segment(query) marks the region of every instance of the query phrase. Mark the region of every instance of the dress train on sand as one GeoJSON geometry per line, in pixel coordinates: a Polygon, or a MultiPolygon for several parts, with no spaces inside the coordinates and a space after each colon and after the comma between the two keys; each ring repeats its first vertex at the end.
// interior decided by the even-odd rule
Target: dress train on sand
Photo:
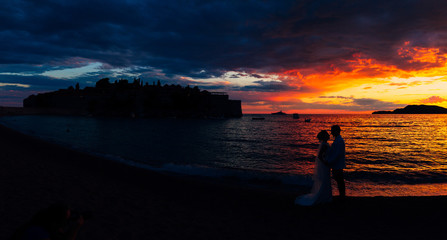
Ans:
{"type": "Polygon", "coordinates": [[[329,143],[321,143],[318,150],[318,154],[316,158],[313,179],[313,185],[310,193],[300,196],[296,197],[295,204],[304,206],[308,206],[317,205],[317,204],[331,202],[332,200],[332,191],[330,175],[330,167],[324,164],[318,157],[319,156],[323,156],[324,159],[326,155],[325,153],[329,148],[329,143]],[[320,151],[325,151],[324,153],[320,154],[320,151]]]}

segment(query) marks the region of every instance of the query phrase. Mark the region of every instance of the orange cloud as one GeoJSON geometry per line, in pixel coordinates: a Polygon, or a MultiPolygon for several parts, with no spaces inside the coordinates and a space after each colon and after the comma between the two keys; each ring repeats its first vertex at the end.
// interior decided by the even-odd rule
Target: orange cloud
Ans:
{"type": "MultiPolygon", "coordinates": [[[[282,72],[275,72],[267,74],[273,76],[284,84],[291,86],[290,90],[278,92],[267,93],[261,93],[257,96],[264,102],[265,109],[272,109],[283,106],[281,104],[287,102],[293,102],[305,98],[315,98],[335,92],[368,84],[368,87],[362,87],[363,90],[371,89],[374,85],[394,86],[398,89],[404,89],[418,86],[431,84],[433,81],[442,80],[441,76],[447,75],[447,54],[442,54],[440,49],[436,48],[412,47],[409,42],[405,42],[403,46],[397,49],[395,56],[405,65],[395,65],[377,60],[360,53],[353,54],[349,59],[343,59],[314,68],[309,68],[289,69],[282,72]],[[428,80],[423,79],[415,81],[415,77],[428,78],[428,80]],[[405,83],[405,79],[411,79],[405,83]]],[[[327,110],[333,110],[332,106],[338,105],[342,107],[348,106],[348,103],[327,101],[323,102],[321,101],[312,101],[313,105],[309,104],[309,111],[318,104],[320,108],[327,104],[327,110]]],[[[447,101],[447,99],[437,96],[433,96],[419,101],[421,103],[439,103],[447,101]]],[[[258,105],[254,106],[249,103],[245,107],[259,112],[262,108],[258,105]]],[[[290,106],[302,105],[306,103],[295,103],[281,109],[285,110],[294,108],[290,106]]],[[[350,111],[340,107],[339,110],[350,111]]],[[[353,108],[358,107],[354,103],[353,108]]]]}
{"type": "Polygon", "coordinates": [[[432,96],[426,99],[423,99],[418,102],[422,103],[429,104],[441,103],[447,101],[447,99],[443,98],[439,96],[432,96]]]}
{"type": "Polygon", "coordinates": [[[442,65],[445,65],[447,61],[447,54],[441,54],[439,48],[414,47],[411,47],[409,41],[408,41],[404,43],[404,46],[398,49],[398,55],[404,58],[409,60],[406,60],[410,63],[417,63],[415,62],[424,63],[434,63],[442,65]]]}
{"type": "Polygon", "coordinates": [[[360,54],[355,54],[352,60],[346,60],[342,63],[336,64],[331,64],[325,67],[318,69],[297,69],[289,70],[279,73],[271,73],[279,76],[278,79],[287,84],[297,89],[297,91],[283,92],[269,99],[273,101],[283,101],[287,99],[305,97],[313,97],[318,96],[326,92],[336,91],[368,83],[383,83],[387,81],[382,79],[391,76],[403,76],[407,73],[394,66],[389,66],[382,64],[375,60],[364,57],[360,54]]]}
{"type": "MultiPolygon", "coordinates": [[[[391,78],[429,77],[438,76],[444,76],[447,72],[447,54],[441,54],[439,48],[410,47],[407,41],[402,48],[398,49],[397,54],[411,63],[431,63],[420,70],[405,70],[393,65],[388,65],[375,59],[369,58],[359,53],[353,54],[351,59],[342,61],[336,64],[332,64],[324,69],[298,69],[286,71],[282,73],[284,79],[288,79],[289,82],[295,82],[295,85],[299,85],[321,90],[321,92],[334,91],[367,83],[386,83],[391,78]]],[[[426,82],[414,81],[407,83],[388,83],[393,86],[402,86],[406,85],[411,86],[420,85],[426,82]]]]}
{"type": "Polygon", "coordinates": [[[388,85],[393,86],[404,86],[408,84],[406,83],[391,83],[388,85]]]}

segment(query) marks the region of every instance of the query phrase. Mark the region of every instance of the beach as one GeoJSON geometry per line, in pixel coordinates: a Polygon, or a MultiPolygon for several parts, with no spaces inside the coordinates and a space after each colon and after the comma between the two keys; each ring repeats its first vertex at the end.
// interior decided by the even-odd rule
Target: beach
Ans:
{"type": "Polygon", "coordinates": [[[29,220],[37,211],[54,203],[64,202],[70,205],[73,209],[92,212],[92,218],[86,221],[79,232],[78,239],[342,239],[430,239],[444,235],[445,217],[447,213],[447,196],[429,197],[350,197],[344,203],[335,199],[334,203],[315,207],[299,207],[292,204],[296,194],[280,191],[260,189],[207,179],[164,174],[141,169],[82,153],[30,137],[4,127],[0,125],[0,184],[2,199],[0,203],[0,212],[2,216],[0,224],[0,239],[8,239],[19,226],[29,220]]]}

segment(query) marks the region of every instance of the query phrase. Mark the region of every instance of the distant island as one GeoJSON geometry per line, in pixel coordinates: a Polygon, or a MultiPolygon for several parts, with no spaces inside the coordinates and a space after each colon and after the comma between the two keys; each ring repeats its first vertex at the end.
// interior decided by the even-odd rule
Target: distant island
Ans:
{"type": "Polygon", "coordinates": [[[71,86],[66,89],[61,89],[57,91],[32,95],[23,100],[23,104],[24,108],[36,110],[40,113],[78,115],[103,116],[136,117],[167,117],[190,118],[219,118],[242,117],[241,100],[229,100],[229,96],[223,92],[209,92],[205,90],[201,91],[198,87],[183,87],[179,85],[161,85],[160,81],[152,84],[144,84],[140,79],[136,79],[130,84],[128,80],[124,79],[110,83],[108,77],[98,81],[95,87],[87,87],[80,89],[77,83],[75,87],[71,86]]]}
{"type": "Polygon", "coordinates": [[[404,108],[399,108],[392,111],[376,111],[371,114],[447,114],[447,108],[431,105],[409,105],[404,108]]]}
{"type": "Polygon", "coordinates": [[[282,110],[278,112],[271,113],[271,115],[287,115],[287,113],[282,112],[282,110]]]}

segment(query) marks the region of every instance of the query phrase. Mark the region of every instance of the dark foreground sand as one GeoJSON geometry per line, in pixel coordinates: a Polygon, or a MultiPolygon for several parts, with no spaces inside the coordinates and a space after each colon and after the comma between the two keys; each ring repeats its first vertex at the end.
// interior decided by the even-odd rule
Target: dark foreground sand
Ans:
{"type": "Polygon", "coordinates": [[[442,239],[446,237],[447,215],[447,197],[375,198],[349,198],[344,204],[338,203],[312,208],[297,207],[293,205],[294,195],[275,191],[259,190],[196,179],[164,175],[134,168],[70,150],[26,136],[0,126],[0,239],[7,239],[17,227],[27,221],[38,210],[56,202],[66,202],[76,209],[93,211],[93,218],[85,223],[77,239],[338,239],[442,239]]]}

